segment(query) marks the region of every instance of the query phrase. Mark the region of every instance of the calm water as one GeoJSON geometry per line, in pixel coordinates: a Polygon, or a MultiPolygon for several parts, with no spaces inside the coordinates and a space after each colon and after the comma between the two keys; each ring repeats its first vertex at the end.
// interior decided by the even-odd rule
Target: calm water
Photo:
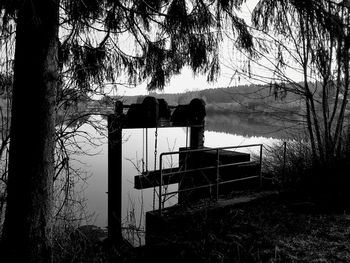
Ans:
{"type": "MultiPolygon", "coordinates": [[[[124,225],[135,224],[142,227],[144,221],[142,214],[153,209],[153,189],[137,190],[133,187],[134,178],[142,169],[146,170],[146,163],[142,164],[142,159],[146,161],[146,132],[148,139],[148,144],[147,148],[148,152],[148,170],[154,170],[155,144],[155,129],[124,129],[123,134],[124,142],[122,152],[123,156],[122,165],[123,179],[122,177],[123,189],[123,198],[122,203],[124,225]]],[[[93,223],[101,227],[107,227],[107,139],[95,133],[94,129],[87,125],[83,125],[82,129],[99,138],[99,145],[95,147],[84,145],[89,149],[90,153],[97,153],[90,156],[77,156],[78,161],[74,165],[82,168],[87,171],[90,176],[85,192],[85,196],[87,199],[87,209],[94,214],[93,223]]],[[[234,146],[252,144],[266,144],[279,143],[280,140],[271,138],[261,137],[249,137],[240,135],[214,131],[205,131],[205,146],[210,147],[234,146]]],[[[181,147],[186,146],[187,132],[187,128],[165,128],[158,129],[157,144],[157,153],[156,168],[159,169],[159,156],[160,152],[176,151],[181,147]]],[[[175,154],[172,159],[168,158],[165,163],[168,167],[177,165],[178,160],[175,154]]],[[[240,149],[240,151],[251,152],[258,152],[260,148],[240,149]]],[[[169,200],[168,205],[176,204],[176,197],[169,200]]],[[[171,187],[176,190],[176,185],[171,187]]]]}

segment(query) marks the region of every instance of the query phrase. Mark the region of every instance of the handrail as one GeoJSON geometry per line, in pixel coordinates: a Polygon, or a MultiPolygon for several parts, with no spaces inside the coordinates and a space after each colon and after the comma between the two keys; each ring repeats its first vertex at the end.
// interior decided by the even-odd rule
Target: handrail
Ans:
{"type": "MultiPolygon", "coordinates": [[[[166,172],[162,174],[164,175],[175,174],[181,174],[186,172],[187,173],[197,171],[208,170],[212,169],[217,168],[217,165],[213,166],[200,167],[192,169],[170,172],[166,172]]],[[[240,162],[227,164],[223,164],[218,167],[222,168],[220,167],[226,167],[237,166],[251,163],[251,161],[243,161],[245,162],[240,162]]],[[[173,168],[168,168],[171,169],[173,168]]],[[[167,169],[162,169],[165,170],[167,169]]]]}
{"type": "Polygon", "coordinates": [[[193,149],[179,151],[167,152],[161,153],[159,157],[160,159],[159,163],[160,169],[160,174],[159,195],[158,193],[159,201],[159,213],[161,216],[162,210],[162,197],[165,196],[188,191],[209,187],[216,186],[216,199],[218,199],[219,193],[218,188],[219,190],[219,185],[224,184],[256,178],[260,177],[260,186],[262,183],[262,169],[261,171],[262,163],[262,154],[263,144],[250,144],[248,145],[240,145],[211,148],[193,149]],[[193,169],[186,170],[186,166],[184,171],[177,171],[168,173],[164,173],[167,175],[171,174],[175,174],[194,171],[198,171],[212,169],[216,168],[216,183],[213,183],[185,189],[174,191],[167,193],[162,194],[163,180],[163,156],[178,154],[182,153],[208,152],[206,151],[216,151],[216,166],[201,167],[193,169]],[[222,150],[242,148],[259,147],[260,147],[259,162],[260,166],[259,175],[242,178],[235,179],[223,182],[219,182],[220,177],[219,174],[220,168],[223,167],[236,166],[244,164],[251,163],[251,161],[240,162],[229,164],[224,164],[220,165],[220,151],[222,150]]]}
{"type": "Polygon", "coordinates": [[[180,151],[176,151],[170,152],[172,151],[166,152],[164,152],[160,154],[160,158],[164,155],[170,155],[182,153],[193,152],[200,152],[211,151],[222,150],[240,148],[245,148],[252,147],[263,146],[263,144],[250,144],[248,145],[228,146],[223,147],[209,148],[208,147],[199,149],[193,149],[180,151]]]}

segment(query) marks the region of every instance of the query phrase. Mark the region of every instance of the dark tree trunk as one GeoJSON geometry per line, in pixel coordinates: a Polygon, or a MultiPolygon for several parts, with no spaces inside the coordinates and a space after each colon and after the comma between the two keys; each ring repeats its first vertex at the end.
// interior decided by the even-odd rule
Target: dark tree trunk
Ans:
{"type": "MultiPolygon", "coordinates": [[[[54,111],[56,95],[56,88],[58,81],[58,68],[57,53],[58,49],[59,1],[51,0],[24,0],[21,8],[18,12],[16,35],[13,98],[10,145],[8,186],[8,196],[2,240],[5,251],[11,262],[51,262],[51,241],[50,237],[54,159],[54,111]]],[[[0,255],[2,261],[4,255],[0,255]]]]}

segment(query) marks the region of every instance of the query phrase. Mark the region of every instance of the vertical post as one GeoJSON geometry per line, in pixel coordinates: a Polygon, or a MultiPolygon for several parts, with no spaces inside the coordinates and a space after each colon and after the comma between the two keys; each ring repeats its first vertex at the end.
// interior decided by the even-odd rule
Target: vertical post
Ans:
{"type": "Polygon", "coordinates": [[[145,151],[146,157],[145,155],[146,161],[146,172],[147,174],[149,170],[148,169],[148,128],[146,128],[146,132],[145,139],[146,141],[145,146],[146,150],[145,151]]]}
{"type": "Polygon", "coordinates": [[[220,174],[219,168],[220,170],[219,166],[220,164],[219,149],[217,149],[217,156],[216,160],[217,158],[216,167],[216,201],[218,201],[219,197],[219,184],[220,176],[219,172],[220,174]]]}
{"type": "Polygon", "coordinates": [[[260,179],[259,177],[260,181],[260,188],[262,188],[263,181],[262,178],[262,158],[263,144],[260,144],[260,168],[259,175],[260,179]]]}
{"type": "MultiPolygon", "coordinates": [[[[189,146],[191,150],[204,148],[204,126],[197,125],[190,127],[190,134],[189,138],[190,138],[189,146]]],[[[202,152],[187,152],[182,154],[184,163],[185,171],[188,169],[194,169],[198,168],[202,165],[201,160],[202,152]]],[[[187,172],[185,176],[179,184],[179,190],[184,190],[198,186],[198,182],[200,177],[202,173],[193,171],[190,176],[187,172]]],[[[196,190],[195,193],[187,192],[180,192],[178,195],[178,203],[182,204],[189,201],[195,200],[198,195],[202,190],[196,190]]],[[[208,189],[203,190],[208,192],[208,189]]]]}
{"type": "Polygon", "coordinates": [[[186,148],[188,148],[188,126],[186,126],[186,148]]]}
{"type": "Polygon", "coordinates": [[[122,240],[122,224],[121,220],[122,216],[122,123],[123,105],[121,101],[117,101],[115,107],[115,114],[108,115],[108,238],[113,242],[118,242],[122,240]]]}
{"type": "Polygon", "coordinates": [[[190,148],[193,149],[198,149],[203,148],[204,144],[204,129],[206,112],[205,107],[205,102],[201,99],[193,99],[188,106],[188,113],[189,122],[191,127],[190,134],[190,148]]]}
{"type": "Polygon", "coordinates": [[[283,179],[282,179],[283,181],[283,185],[285,182],[285,178],[286,180],[285,176],[285,172],[286,160],[286,149],[287,143],[285,140],[283,143],[284,150],[283,148],[283,169],[282,173],[283,179]]]}
{"type": "Polygon", "coordinates": [[[205,124],[201,125],[190,127],[190,149],[198,149],[203,148],[204,144],[204,125],[205,124]]]}
{"type": "MultiPolygon", "coordinates": [[[[199,99],[193,99],[188,106],[186,116],[182,116],[186,121],[188,126],[190,126],[190,134],[189,138],[190,140],[189,145],[190,149],[200,149],[204,147],[204,136],[205,114],[206,116],[205,108],[205,104],[203,100],[199,99]]],[[[185,167],[191,169],[195,169],[201,167],[202,152],[192,152],[185,154],[185,167]]],[[[179,190],[183,190],[197,186],[203,185],[200,181],[201,174],[198,172],[194,172],[190,175],[194,180],[185,180],[190,178],[185,178],[179,185],[179,190]]],[[[196,199],[201,194],[199,190],[196,190],[196,193],[191,193],[185,192],[179,193],[179,197],[178,199],[180,204],[186,201],[191,201],[196,199]]]]}
{"type": "Polygon", "coordinates": [[[160,180],[158,197],[159,199],[159,214],[161,217],[162,213],[162,194],[163,178],[162,162],[162,158],[163,154],[161,154],[160,157],[160,180]]]}

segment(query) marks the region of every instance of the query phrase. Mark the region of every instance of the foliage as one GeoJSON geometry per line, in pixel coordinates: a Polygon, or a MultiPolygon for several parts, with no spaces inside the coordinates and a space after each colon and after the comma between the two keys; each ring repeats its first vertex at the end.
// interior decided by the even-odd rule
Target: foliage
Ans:
{"type": "MultiPolygon", "coordinates": [[[[11,118],[11,137],[6,218],[3,236],[4,243],[11,249],[6,252],[30,262],[42,262],[50,258],[50,233],[52,198],[51,190],[54,177],[54,156],[56,152],[56,168],[65,167],[69,160],[65,146],[58,151],[54,152],[54,108],[75,106],[76,95],[95,95],[110,88],[115,88],[118,80],[134,85],[146,81],[148,89],[162,89],[172,75],[179,73],[182,67],[187,66],[191,67],[194,73],[208,73],[208,80],[214,80],[219,72],[218,50],[221,33],[228,23],[238,36],[237,46],[251,50],[252,40],[243,20],[237,18],[235,11],[245,1],[216,1],[212,2],[180,0],[164,1],[145,0],[141,1],[89,0],[72,0],[50,1],[5,0],[0,2],[0,46],[5,55],[1,57],[0,70],[15,78],[12,93],[13,104],[11,118]],[[35,123],[29,131],[30,141],[23,132],[31,123],[23,113],[27,111],[34,116],[35,123]],[[57,99],[65,92],[71,94],[67,104],[57,104],[57,99]],[[18,169],[18,163],[24,163],[29,172],[24,176],[18,169]],[[18,231],[22,237],[15,240],[13,231],[18,231]],[[33,149],[33,155],[27,156],[29,149],[33,149]],[[15,210],[20,205],[24,206],[22,210],[15,210]],[[16,247],[19,239],[22,243],[16,247]]],[[[63,128],[57,138],[59,144],[66,143],[72,133],[63,128]]],[[[72,184],[68,169],[63,185],[69,188],[72,184]]]]}
{"type": "Polygon", "coordinates": [[[53,256],[53,262],[107,262],[108,256],[107,250],[105,250],[103,244],[102,240],[107,235],[102,230],[94,226],[88,225],[81,227],[73,227],[69,225],[56,225],[54,229],[54,241],[53,245],[54,249],[53,256]]]}
{"type": "Polygon", "coordinates": [[[341,141],[342,136],[349,136],[345,133],[348,122],[349,67],[350,49],[348,40],[349,34],[349,6],[345,2],[323,1],[287,1],[283,0],[269,1],[261,0],[253,11],[253,24],[256,28],[258,52],[262,60],[253,62],[260,67],[271,72],[271,78],[252,74],[257,79],[264,81],[270,81],[274,90],[300,95],[304,102],[303,111],[312,151],[314,163],[332,162],[336,159],[343,158],[345,149],[341,141]],[[297,82],[290,77],[290,73],[299,77],[303,82],[297,82]]]}
{"type": "MultiPolygon", "coordinates": [[[[327,211],[342,211],[348,209],[350,204],[348,187],[350,180],[346,172],[349,168],[349,162],[345,159],[338,159],[331,162],[323,163],[315,165],[312,156],[312,150],[309,142],[299,139],[285,142],[282,144],[276,144],[266,148],[264,156],[264,161],[262,166],[264,177],[271,182],[274,187],[284,192],[290,192],[297,196],[301,196],[314,202],[327,211]]],[[[345,148],[349,149],[349,142],[347,138],[343,142],[345,148]]],[[[345,153],[349,156],[349,150],[345,153]]]]}
{"type": "Polygon", "coordinates": [[[220,1],[214,4],[208,4],[201,1],[187,1],[183,0],[165,1],[113,1],[107,0],[73,1],[63,0],[61,4],[61,42],[59,55],[64,74],[62,76],[64,80],[73,78],[75,85],[88,90],[95,84],[103,85],[105,81],[113,83],[119,77],[127,77],[130,84],[137,84],[147,79],[147,86],[149,90],[162,89],[172,75],[180,73],[181,68],[185,66],[191,67],[195,73],[208,73],[213,80],[219,71],[218,52],[221,29],[227,23],[231,24],[240,39],[239,46],[250,49],[252,44],[252,40],[243,20],[236,18],[235,10],[243,1],[227,1],[225,5],[220,1]]]}
{"type": "Polygon", "coordinates": [[[292,140],[279,144],[275,144],[269,147],[265,147],[263,167],[262,166],[263,172],[267,178],[269,178],[276,187],[283,190],[287,189],[300,187],[312,175],[312,158],[310,145],[306,142],[302,140],[292,140]]]}
{"type": "MultiPolygon", "coordinates": [[[[54,212],[53,210],[55,224],[64,222],[66,224],[74,226],[84,222],[88,222],[91,217],[87,212],[85,208],[86,204],[83,195],[84,186],[88,178],[87,172],[82,169],[73,166],[74,156],[86,154],[91,154],[81,147],[78,141],[83,141],[92,147],[96,146],[99,142],[97,138],[92,138],[92,135],[86,133],[81,129],[82,125],[92,125],[100,136],[105,136],[103,133],[104,129],[99,122],[91,118],[91,113],[87,111],[85,107],[77,111],[77,105],[84,102],[85,95],[75,93],[74,98],[72,98],[73,90],[63,90],[57,100],[56,114],[55,149],[54,201],[54,212]]],[[[4,96],[0,101],[0,128],[1,141],[0,150],[0,234],[3,223],[6,205],[8,173],[8,160],[10,137],[9,138],[11,100],[11,96],[4,96]]],[[[9,83],[8,91],[12,89],[12,83],[9,83]]]]}

